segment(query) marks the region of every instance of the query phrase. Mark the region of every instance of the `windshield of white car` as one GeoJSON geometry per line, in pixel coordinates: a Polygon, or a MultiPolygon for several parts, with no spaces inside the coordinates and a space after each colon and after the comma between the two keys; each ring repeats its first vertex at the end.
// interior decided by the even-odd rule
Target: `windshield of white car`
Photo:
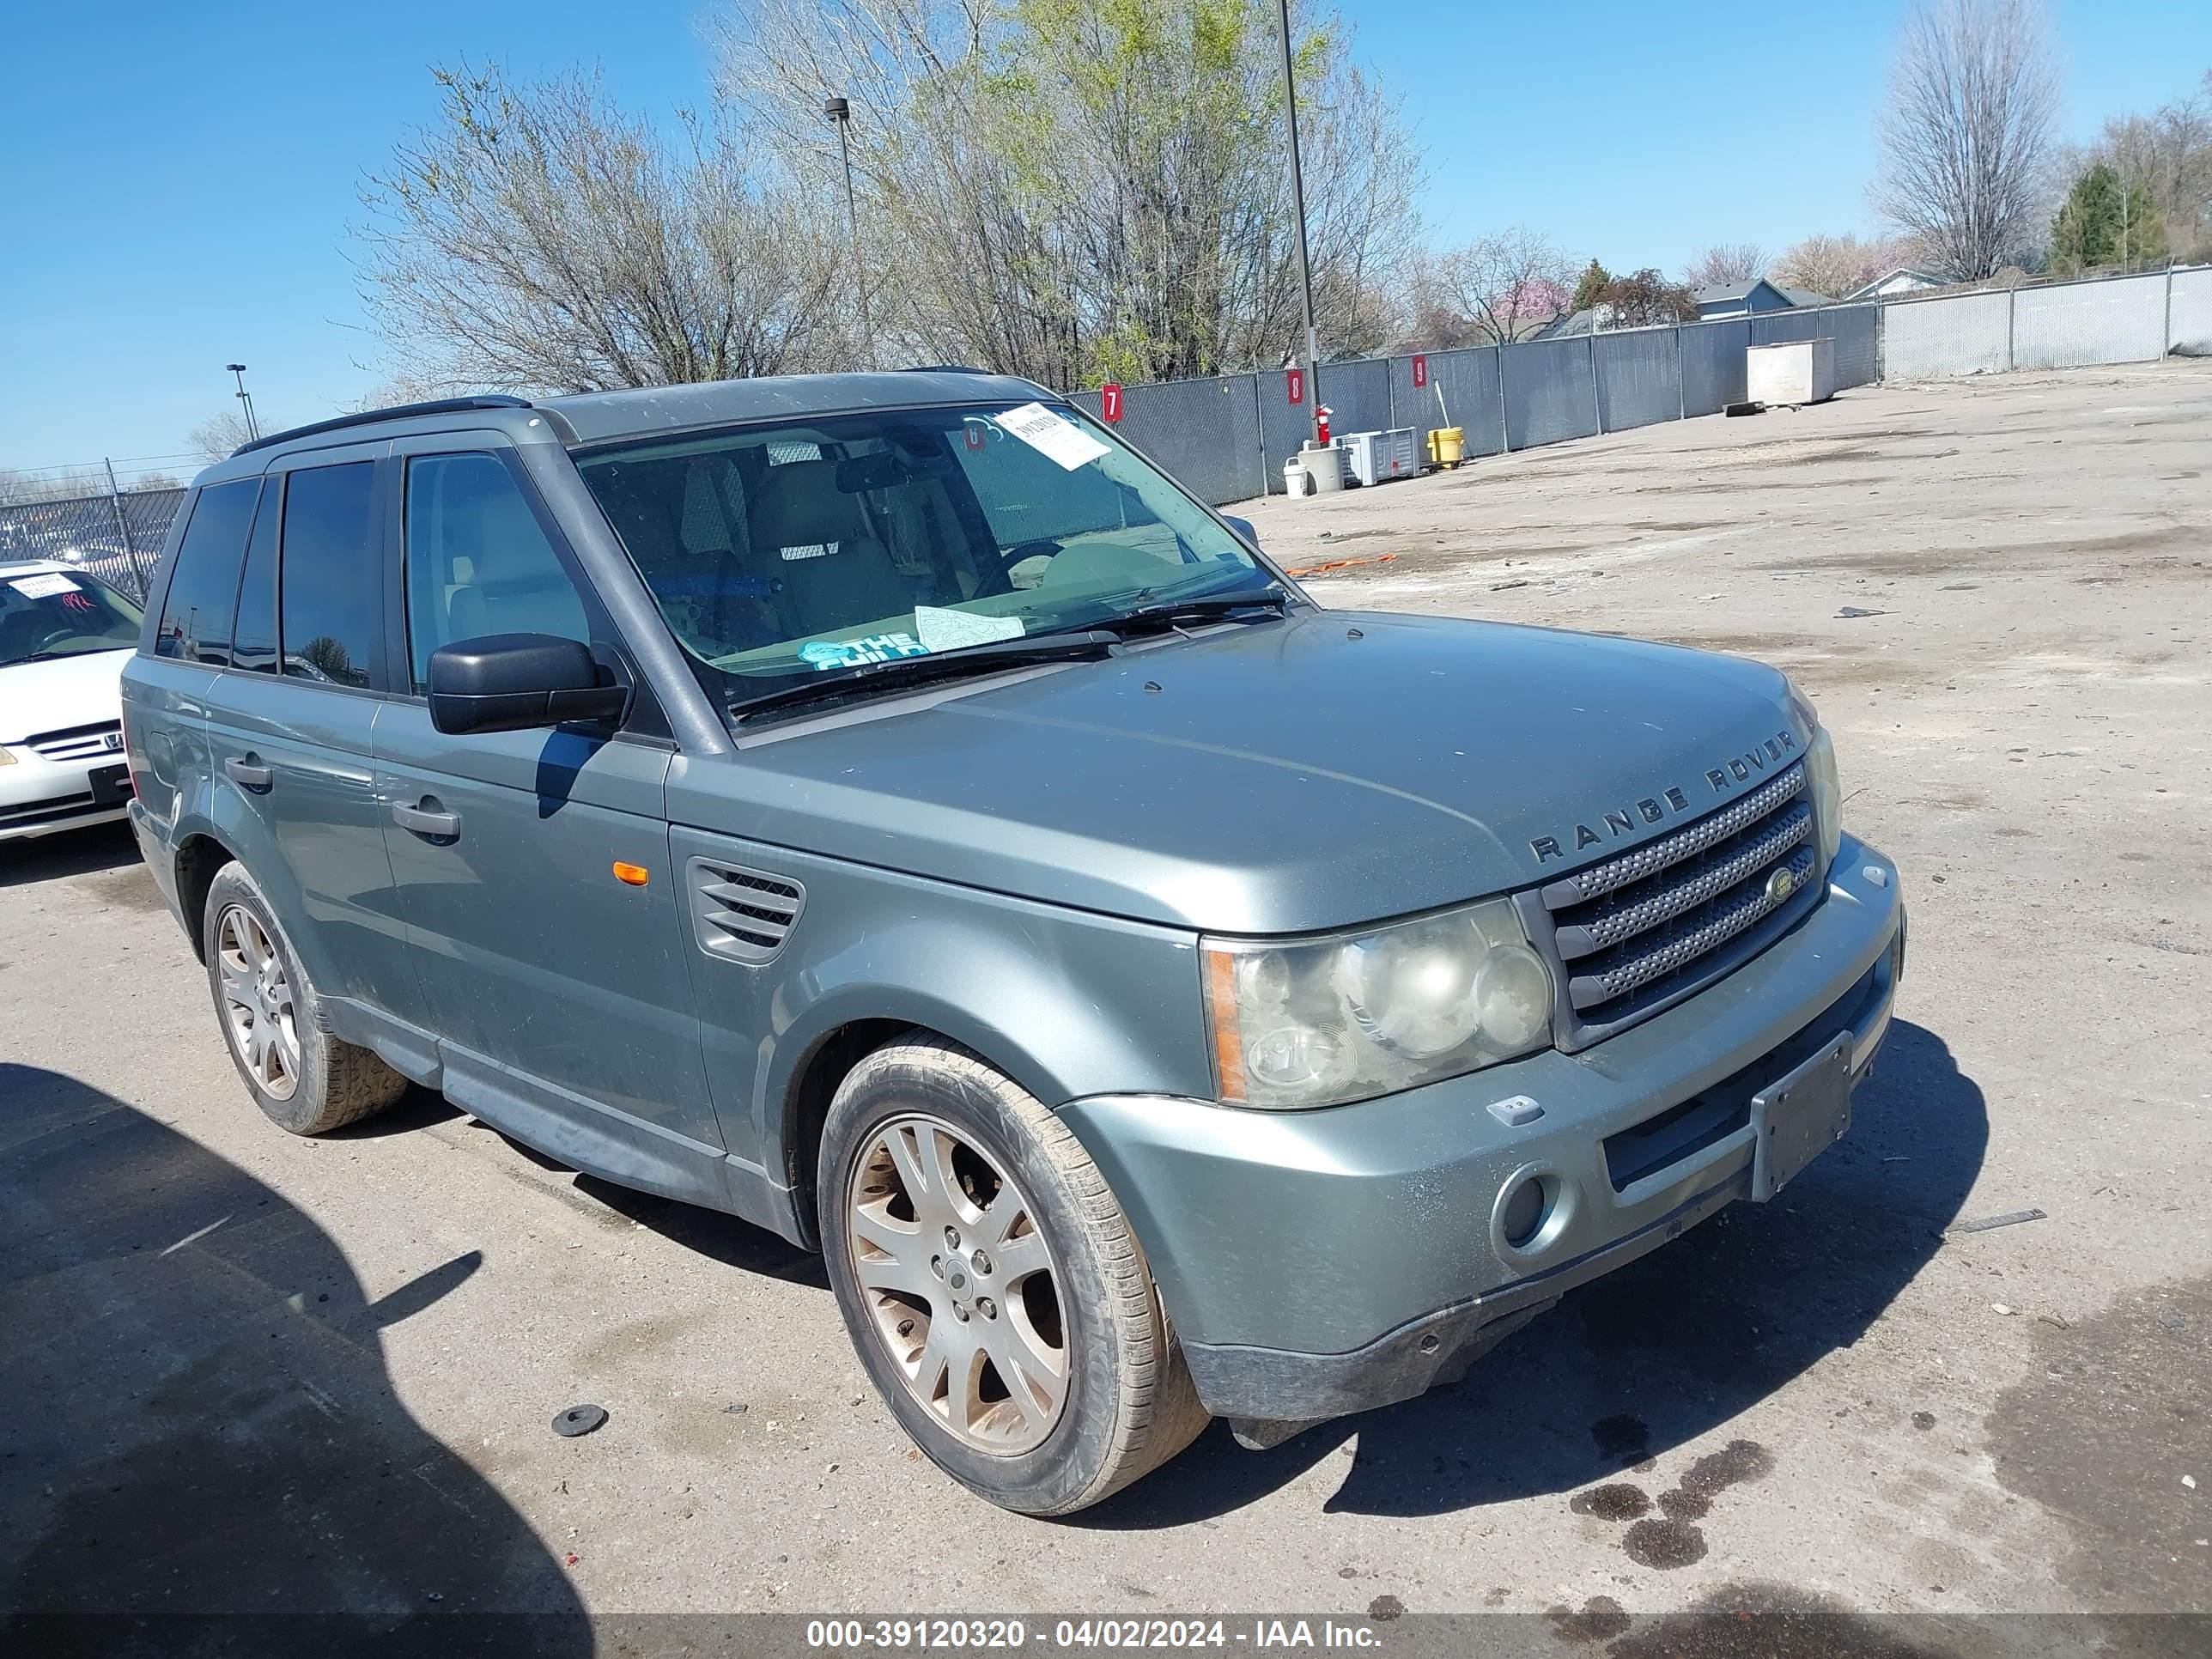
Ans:
{"type": "Polygon", "coordinates": [[[1106,428],[1083,422],[1066,406],[1034,402],[890,410],[739,428],[579,452],[576,465],[702,678],[729,703],[872,664],[1100,626],[1198,598],[1250,591],[1255,605],[1278,609],[1288,596],[1273,574],[1218,520],[1106,428]]]}
{"type": "Polygon", "coordinates": [[[68,656],[128,648],[137,643],[142,617],[140,609],[119,592],[92,577],[78,573],[0,568],[0,667],[68,656]]]}

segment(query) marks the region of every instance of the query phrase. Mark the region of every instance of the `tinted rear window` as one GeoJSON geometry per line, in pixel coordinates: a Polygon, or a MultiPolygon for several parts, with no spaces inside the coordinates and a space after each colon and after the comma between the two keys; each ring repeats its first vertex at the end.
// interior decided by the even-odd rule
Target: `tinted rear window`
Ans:
{"type": "Polygon", "coordinates": [[[211,486],[200,491],[179,550],[162,609],[155,645],[156,654],[216,665],[228,664],[242,556],[260,481],[250,478],[211,486]]]}
{"type": "Polygon", "coordinates": [[[285,676],[364,687],[370,684],[375,640],[381,629],[382,582],[373,531],[373,465],[364,462],[290,471],[284,495],[280,612],[285,676]]]}

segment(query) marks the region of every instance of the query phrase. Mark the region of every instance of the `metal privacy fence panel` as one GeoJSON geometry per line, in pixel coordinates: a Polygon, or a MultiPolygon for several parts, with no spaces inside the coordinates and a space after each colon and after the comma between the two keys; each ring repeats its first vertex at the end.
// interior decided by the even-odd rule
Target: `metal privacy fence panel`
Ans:
{"type": "Polygon", "coordinates": [[[82,498],[23,503],[0,507],[0,559],[52,559],[76,565],[136,599],[143,599],[145,580],[154,571],[166,535],[185,492],[180,488],[82,498]]]}
{"type": "Polygon", "coordinates": [[[1506,447],[1514,450],[1596,434],[1598,416],[1590,337],[1517,343],[1501,348],[1506,447]]]}
{"type": "Polygon", "coordinates": [[[2166,349],[2166,274],[2069,283],[2013,291],[2011,368],[2022,369],[2058,368],[2152,360],[2163,356],[2166,349]]]}
{"type": "Polygon", "coordinates": [[[1335,434],[1385,430],[1403,423],[1394,420],[1389,360],[1382,357],[1324,364],[1321,371],[1322,400],[1332,410],[1331,427],[1335,434]]]}
{"type": "Polygon", "coordinates": [[[2167,343],[2169,350],[2188,356],[2212,356],[2212,267],[2170,272],[2171,289],[2168,299],[2167,343]]]}
{"type": "Polygon", "coordinates": [[[1667,326],[1609,332],[1594,337],[1600,415],[1604,430],[1612,431],[1681,417],[1679,329],[1667,326]]]}
{"type": "Polygon", "coordinates": [[[1885,307],[1883,349],[1885,376],[1891,379],[2003,371],[2010,362],[2011,295],[2008,292],[1973,294],[1893,304],[1885,307]]]}
{"type": "Polygon", "coordinates": [[[1195,495],[1216,506],[1263,493],[1256,376],[1243,375],[1135,386],[1125,388],[1120,434],[1195,495]]]}
{"type": "MultiPolygon", "coordinates": [[[[1464,454],[1470,456],[1498,453],[1504,447],[1498,349],[1493,346],[1425,353],[1426,386],[1413,386],[1412,357],[1391,359],[1392,425],[1413,428],[1419,434],[1435,428],[1455,426],[1462,429],[1464,454]]],[[[1421,453],[1425,463],[1425,437],[1421,453]]]]}
{"type": "MultiPolygon", "coordinates": [[[[1332,434],[1388,429],[1392,424],[1390,362],[1380,358],[1323,364],[1320,370],[1320,401],[1330,409],[1332,434]]],[[[1256,376],[1267,489],[1273,493],[1282,490],[1281,467],[1311,435],[1311,386],[1307,387],[1307,400],[1293,405],[1288,399],[1289,375],[1278,370],[1256,376]]]]}
{"type": "Polygon", "coordinates": [[[1878,379],[1879,307],[1869,306],[1823,307],[1760,313],[1750,319],[1750,343],[1756,347],[1826,337],[1835,341],[1836,382],[1838,387],[1868,385],[1878,379]]]}
{"type": "MultiPolygon", "coordinates": [[[[1283,371],[1260,373],[1256,377],[1265,489],[1272,494],[1283,491],[1282,467],[1285,460],[1297,453],[1312,432],[1312,398],[1310,386],[1303,401],[1294,404],[1289,401],[1290,376],[1283,371]]],[[[1329,378],[1337,374],[1337,366],[1323,365],[1323,386],[1328,388],[1323,401],[1336,410],[1340,381],[1329,378]]],[[[1340,416],[1332,416],[1333,431],[1353,429],[1344,425],[1340,416]]]]}
{"type": "Polygon", "coordinates": [[[1745,398],[1746,365],[1745,354],[1751,342],[1750,327],[1743,319],[1681,326],[1680,330],[1682,411],[1686,417],[1717,414],[1729,404],[1745,398]]]}

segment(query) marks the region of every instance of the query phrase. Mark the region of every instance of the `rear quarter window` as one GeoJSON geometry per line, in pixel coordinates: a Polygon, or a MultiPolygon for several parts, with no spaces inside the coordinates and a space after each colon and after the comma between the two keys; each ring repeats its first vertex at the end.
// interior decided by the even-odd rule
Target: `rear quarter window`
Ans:
{"type": "Polygon", "coordinates": [[[228,665],[240,569],[260,481],[246,477],[201,489],[177,551],[154,643],[155,654],[214,666],[228,665]]]}

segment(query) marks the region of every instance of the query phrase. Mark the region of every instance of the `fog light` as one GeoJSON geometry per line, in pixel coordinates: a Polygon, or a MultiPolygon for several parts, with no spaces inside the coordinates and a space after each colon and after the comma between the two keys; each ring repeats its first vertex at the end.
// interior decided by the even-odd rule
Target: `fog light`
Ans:
{"type": "Polygon", "coordinates": [[[1509,1194],[1500,1217],[1500,1227],[1506,1242],[1516,1248],[1522,1247],[1535,1237],[1544,1221],[1547,1207],[1545,1188],[1539,1176],[1525,1176],[1509,1194]]]}

